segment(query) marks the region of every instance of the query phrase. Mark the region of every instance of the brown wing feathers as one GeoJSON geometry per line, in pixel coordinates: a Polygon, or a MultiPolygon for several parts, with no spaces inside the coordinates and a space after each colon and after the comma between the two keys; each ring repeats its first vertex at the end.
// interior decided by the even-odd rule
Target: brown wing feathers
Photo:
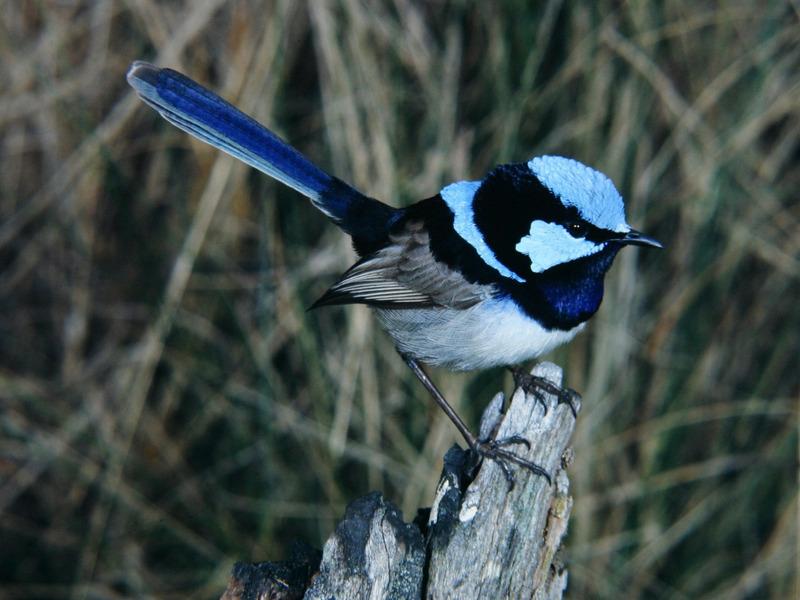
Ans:
{"type": "Polygon", "coordinates": [[[428,234],[421,222],[412,221],[400,232],[391,236],[389,245],[353,265],[312,307],[337,304],[361,303],[384,308],[415,308],[436,306],[466,308],[491,295],[490,288],[469,283],[460,275],[434,259],[430,251],[428,234]]]}

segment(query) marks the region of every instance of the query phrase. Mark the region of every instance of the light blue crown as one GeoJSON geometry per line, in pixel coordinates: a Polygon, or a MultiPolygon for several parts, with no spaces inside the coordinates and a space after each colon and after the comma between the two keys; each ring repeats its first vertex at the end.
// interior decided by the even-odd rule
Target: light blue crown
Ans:
{"type": "Polygon", "coordinates": [[[602,173],[575,160],[557,156],[540,156],[529,160],[528,166],[545,187],[558,196],[564,205],[575,207],[585,220],[600,228],[620,232],[626,232],[630,230],[625,218],[623,199],[610,179],[602,173]]]}

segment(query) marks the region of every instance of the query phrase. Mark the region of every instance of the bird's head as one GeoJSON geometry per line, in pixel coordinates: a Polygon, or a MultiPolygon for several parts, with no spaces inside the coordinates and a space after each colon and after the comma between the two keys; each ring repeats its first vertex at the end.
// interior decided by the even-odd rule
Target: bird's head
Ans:
{"type": "Polygon", "coordinates": [[[454,226],[459,235],[472,245],[487,264],[503,276],[522,282],[539,273],[596,255],[604,257],[603,264],[607,266],[618,249],[627,244],[661,247],[659,242],[632,229],[626,222],[622,197],[607,176],[575,160],[556,156],[539,156],[528,162],[498,166],[480,182],[460,182],[443,188],[441,195],[454,213],[454,226]]]}

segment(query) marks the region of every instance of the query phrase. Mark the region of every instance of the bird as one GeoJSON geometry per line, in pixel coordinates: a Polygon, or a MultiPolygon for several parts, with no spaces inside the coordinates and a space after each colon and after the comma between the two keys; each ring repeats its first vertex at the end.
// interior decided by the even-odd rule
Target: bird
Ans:
{"type": "MultiPolygon", "coordinates": [[[[512,463],[551,480],[546,470],[511,450],[514,445],[530,445],[521,435],[498,440],[477,438],[423,370],[423,365],[469,372],[503,365],[520,377],[519,365],[572,340],[599,308],[603,297],[604,279],[618,252],[628,245],[662,248],[662,244],[632,228],[626,221],[623,198],[608,176],[574,159],[552,155],[537,156],[526,162],[497,165],[481,180],[454,182],[430,197],[398,209],[366,195],[318,167],[287,142],[213,92],[179,72],[136,60],[127,71],[127,80],[141,99],[170,123],[298,191],[350,237],[358,259],[311,307],[359,303],[370,306],[402,358],[453,423],[477,458],[495,461],[513,486],[512,463]]],[[[553,391],[574,410],[567,391],[529,375],[525,386],[553,391]]]]}

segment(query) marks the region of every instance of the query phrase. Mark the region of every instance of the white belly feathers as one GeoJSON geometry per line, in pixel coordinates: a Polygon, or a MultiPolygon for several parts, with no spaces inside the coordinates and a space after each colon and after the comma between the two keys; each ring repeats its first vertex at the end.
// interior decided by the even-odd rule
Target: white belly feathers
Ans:
{"type": "Polygon", "coordinates": [[[479,303],[467,309],[430,308],[409,310],[375,309],[376,314],[383,327],[392,335],[400,352],[410,355],[428,365],[445,367],[454,370],[475,370],[498,366],[514,365],[539,356],[570,340],[583,328],[584,323],[568,331],[553,330],[548,331],[526,315],[510,299],[491,299],[479,303]]]}

